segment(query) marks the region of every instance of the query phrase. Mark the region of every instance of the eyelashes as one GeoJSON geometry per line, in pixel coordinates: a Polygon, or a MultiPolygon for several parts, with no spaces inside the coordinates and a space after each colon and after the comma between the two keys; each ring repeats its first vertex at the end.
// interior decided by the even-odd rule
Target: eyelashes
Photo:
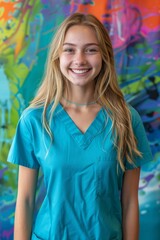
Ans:
{"type": "MultiPolygon", "coordinates": [[[[96,53],[99,52],[99,49],[95,48],[87,48],[83,50],[83,53],[90,54],[91,55],[96,53]]],[[[70,54],[76,54],[77,50],[73,48],[65,48],[64,47],[63,52],[70,54]]]]}

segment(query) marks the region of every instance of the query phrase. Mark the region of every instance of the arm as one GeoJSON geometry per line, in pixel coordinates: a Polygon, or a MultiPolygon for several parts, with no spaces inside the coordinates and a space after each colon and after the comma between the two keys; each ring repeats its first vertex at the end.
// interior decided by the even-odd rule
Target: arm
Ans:
{"type": "Polygon", "coordinates": [[[18,188],[18,192],[16,206],[15,216],[14,233],[14,239],[17,240],[29,240],[31,236],[32,224],[33,215],[34,211],[34,206],[36,189],[38,174],[38,170],[26,168],[27,167],[20,166],[19,169],[18,188]]]}
{"type": "Polygon", "coordinates": [[[139,178],[140,174],[140,170],[141,169],[137,168],[133,170],[127,170],[124,175],[122,191],[122,204],[123,230],[123,240],[138,240],[139,232],[139,213],[138,194],[139,178]]]}

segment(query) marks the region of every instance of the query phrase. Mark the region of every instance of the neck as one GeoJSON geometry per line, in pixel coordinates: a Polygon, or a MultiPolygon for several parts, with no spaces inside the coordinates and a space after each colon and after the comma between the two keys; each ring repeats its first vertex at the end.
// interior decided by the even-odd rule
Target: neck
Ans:
{"type": "Polygon", "coordinates": [[[80,103],[72,101],[69,100],[64,97],[63,98],[67,104],[77,106],[77,107],[86,106],[93,105],[97,103],[97,101],[92,101],[84,103],[80,103]]]}

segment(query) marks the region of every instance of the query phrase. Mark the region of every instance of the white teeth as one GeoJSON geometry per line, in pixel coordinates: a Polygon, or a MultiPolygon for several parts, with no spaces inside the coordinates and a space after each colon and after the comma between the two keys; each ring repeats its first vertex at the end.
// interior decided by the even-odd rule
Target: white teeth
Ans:
{"type": "Polygon", "coordinates": [[[79,69],[80,70],[76,69],[72,69],[72,70],[74,73],[78,73],[79,74],[84,73],[88,71],[88,69],[83,69],[85,70],[79,69]]]}

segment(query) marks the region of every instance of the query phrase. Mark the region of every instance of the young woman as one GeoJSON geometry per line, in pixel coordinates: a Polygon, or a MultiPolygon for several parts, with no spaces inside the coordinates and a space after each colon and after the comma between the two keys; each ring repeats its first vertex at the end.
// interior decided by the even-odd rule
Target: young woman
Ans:
{"type": "Polygon", "coordinates": [[[67,18],[61,25],[51,44],[44,80],[29,108],[24,111],[19,121],[14,139],[8,157],[8,161],[20,165],[19,170],[18,192],[15,217],[14,239],[19,240],[39,239],[48,240],[138,240],[139,217],[138,212],[138,189],[140,166],[152,158],[143,126],[140,117],[136,111],[126,103],[118,85],[114,64],[113,50],[109,36],[104,26],[94,16],[75,13],[67,18]],[[40,166],[43,172],[46,191],[46,195],[34,223],[33,218],[38,170],[40,166]]]}

